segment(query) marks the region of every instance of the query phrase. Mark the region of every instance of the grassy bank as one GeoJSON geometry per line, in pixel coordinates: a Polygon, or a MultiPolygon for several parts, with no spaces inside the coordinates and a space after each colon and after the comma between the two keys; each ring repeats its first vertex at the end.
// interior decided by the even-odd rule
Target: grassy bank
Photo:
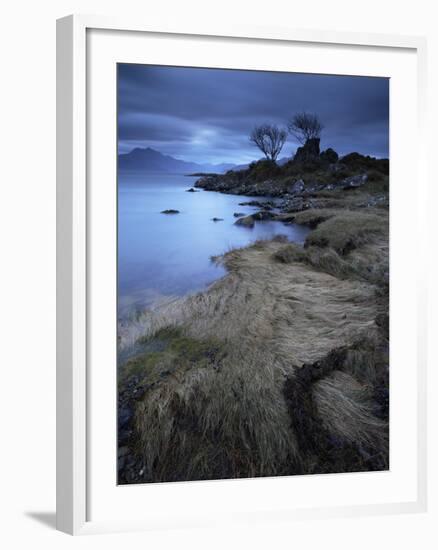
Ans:
{"type": "Polygon", "coordinates": [[[332,201],[334,206],[295,212],[286,220],[312,227],[303,248],[279,238],[229,252],[213,259],[226,267],[228,274],[204,292],[174,301],[139,317],[136,323],[118,335],[121,348],[137,343],[143,345],[143,352],[123,364],[119,377],[119,406],[125,415],[119,425],[119,483],[130,483],[300,474],[385,469],[388,463],[388,209],[379,205],[363,206],[363,202],[381,195],[385,183],[381,178],[359,190],[323,192],[315,198],[332,201]]]}

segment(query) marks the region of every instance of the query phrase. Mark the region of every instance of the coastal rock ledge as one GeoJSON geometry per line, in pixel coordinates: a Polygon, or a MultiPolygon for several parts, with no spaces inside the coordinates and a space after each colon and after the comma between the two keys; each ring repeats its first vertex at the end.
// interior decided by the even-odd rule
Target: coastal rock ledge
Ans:
{"type": "Polygon", "coordinates": [[[302,161],[291,160],[280,166],[272,161],[263,160],[251,164],[248,169],[235,171],[231,170],[223,174],[211,174],[203,176],[195,182],[194,187],[206,190],[237,195],[279,197],[304,196],[310,193],[340,189],[346,190],[362,186],[368,181],[379,179],[388,175],[389,171],[389,163],[387,159],[378,159],[353,153],[337,160],[337,153],[329,148],[318,156],[308,153],[302,161]]]}

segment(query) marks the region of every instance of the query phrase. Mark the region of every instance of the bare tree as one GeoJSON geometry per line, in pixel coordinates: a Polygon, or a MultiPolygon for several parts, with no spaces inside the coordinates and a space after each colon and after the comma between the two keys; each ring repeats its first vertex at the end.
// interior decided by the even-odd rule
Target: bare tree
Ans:
{"type": "Polygon", "coordinates": [[[304,144],[311,139],[319,138],[324,127],[316,114],[303,112],[295,115],[288,123],[288,130],[300,143],[304,144]]]}
{"type": "Polygon", "coordinates": [[[255,126],[250,135],[250,141],[256,145],[261,150],[268,160],[275,161],[277,158],[287,138],[287,131],[275,125],[264,124],[259,126],[255,126]]]}

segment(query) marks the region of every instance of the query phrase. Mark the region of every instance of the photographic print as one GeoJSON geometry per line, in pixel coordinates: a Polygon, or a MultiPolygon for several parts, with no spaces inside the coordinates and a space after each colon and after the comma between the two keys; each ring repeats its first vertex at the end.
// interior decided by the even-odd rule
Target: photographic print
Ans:
{"type": "Polygon", "coordinates": [[[376,471],[389,469],[389,78],[126,64],[117,64],[118,243],[118,427],[118,484],[130,484],[376,471]]]}

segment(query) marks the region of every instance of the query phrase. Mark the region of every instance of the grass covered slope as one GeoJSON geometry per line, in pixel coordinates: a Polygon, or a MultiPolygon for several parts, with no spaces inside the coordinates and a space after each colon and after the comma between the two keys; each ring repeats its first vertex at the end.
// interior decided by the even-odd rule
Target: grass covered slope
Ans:
{"type": "Polygon", "coordinates": [[[370,188],[345,192],[332,191],[337,208],[310,209],[292,214],[293,221],[313,227],[303,248],[281,239],[258,242],[247,248],[233,250],[215,259],[226,267],[228,274],[204,292],[168,303],[157,310],[147,312],[133,325],[119,333],[120,349],[135,345],[143,351],[122,365],[119,377],[119,483],[150,482],[264,476],[386,469],[388,463],[388,210],[378,206],[360,207],[365,196],[376,196],[370,188]]]}

